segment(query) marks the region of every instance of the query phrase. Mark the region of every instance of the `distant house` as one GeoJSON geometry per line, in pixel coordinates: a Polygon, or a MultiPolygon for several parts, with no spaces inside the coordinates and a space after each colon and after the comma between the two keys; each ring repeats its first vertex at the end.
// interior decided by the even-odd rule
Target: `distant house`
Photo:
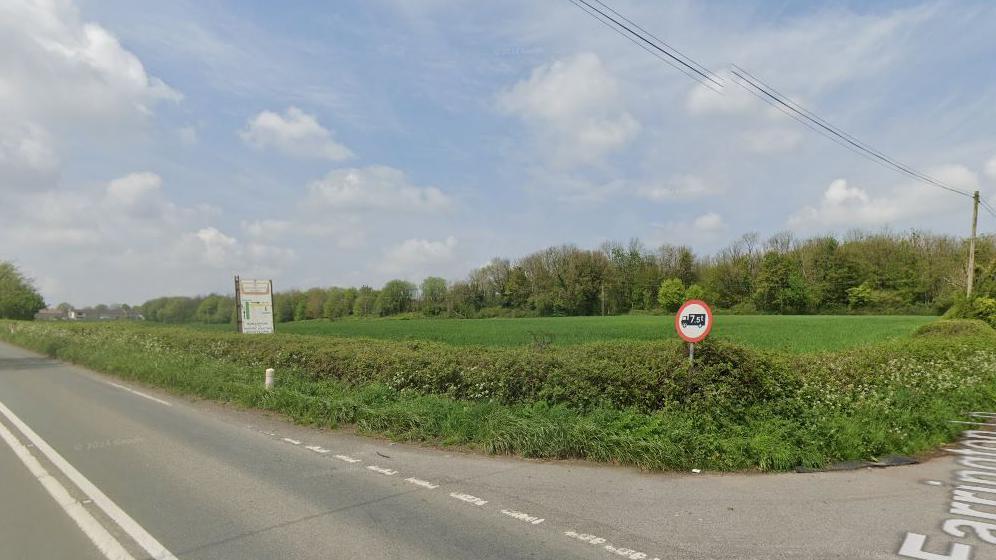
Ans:
{"type": "Polygon", "coordinates": [[[35,320],[65,320],[69,319],[69,314],[72,310],[66,310],[58,308],[48,308],[38,311],[35,315],[35,320]]]}
{"type": "Polygon", "coordinates": [[[104,321],[109,320],[140,320],[144,319],[143,315],[136,311],[117,307],[113,308],[89,308],[73,309],[68,314],[68,320],[104,321]]]}
{"type": "Polygon", "coordinates": [[[113,308],[97,308],[90,307],[78,309],[73,308],[66,310],[55,308],[49,308],[39,311],[35,316],[35,320],[61,320],[84,321],[129,320],[140,320],[145,319],[143,315],[137,311],[129,309],[125,309],[117,307],[113,308]]]}

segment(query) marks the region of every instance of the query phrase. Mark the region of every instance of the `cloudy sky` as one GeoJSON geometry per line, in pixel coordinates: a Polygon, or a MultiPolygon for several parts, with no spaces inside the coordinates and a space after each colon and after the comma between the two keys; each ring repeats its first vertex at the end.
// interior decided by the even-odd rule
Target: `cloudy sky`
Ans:
{"type": "MultiPolygon", "coordinates": [[[[812,234],[862,228],[967,233],[967,200],[911,181],[846,151],[763,104],[732,83],[719,94],[704,88],[562,1],[378,0],[291,3],[98,0],[5,0],[0,15],[0,259],[14,260],[33,278],[50,303],[140,302],[152,296],[230,291],[232,273],[273,278],[278,288],[381,283],[393,277],[417,280],[430,273],[456,279],[495,256],[517,256],[565,241],[591,248],[606,240],[683,243],[707,254],[745,232],[812,234]]],[[[722,76],[737,63],[862,140],[959,188],[996,192],[996,2],[666,2],[614,0],[610,4],[722,76]]],[[[982,232],[996,231],[996,222],[983,215],[982,232]]]]}

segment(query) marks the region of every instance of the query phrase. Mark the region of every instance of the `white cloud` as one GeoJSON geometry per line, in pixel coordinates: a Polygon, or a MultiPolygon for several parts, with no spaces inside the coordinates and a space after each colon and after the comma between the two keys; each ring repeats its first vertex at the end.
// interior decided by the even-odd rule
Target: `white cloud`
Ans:
{"type": "Polygon", "coordinates": [[[455,237],[450,236],[440,241],[433,241],[421,239],[408,239],[386,251],[379,267],[383,272],[391,274],[403,274],[414,277],[428,270],[447,264],[454,260],[458,242],[455,237]]]}
{"type": "Polygon", "coordinates": [[[149,172],[131,173],[121,178],[112,180],[107,187],[107,196],[110,201],[125,206],[135,206],[159,192],[162,184],[162,179],[157,174],[149,172]]]}
{"type": "Polygon", "coordinates": [[[330,131],[319,124],[315,116],[306,113],[294,106],[287,109],[283,115],[269,111],[263,111],[250,119],[245,128],[238,134],[246,143],[258,149],[274,149],[286,155],[303,158],[312,158],[339,161],[351,158],[355,155],[345,146],[335,141],[330,131]]]}
{"type": "Polygon", "coordinates": [[[322,179],[315,181],[308,186],[311,202],[325,207],[356,210],[369,209],[391,209],[422,212],[433,212],[449,209],[452,205],[452,201],[444,192],[435,187],[418,187],[410,183],[405,174],[400,170],[386,166],[370,166],[362,168],[351,168],[335,170],[322,179]]]}
{"type": "Polygon", "coordinates": [[[716,190],[699,177],[691,175],[682,175],[673,178],[663,184],[643,185],[636,189],[636,196],[656,202],[675,200],[688,200],[711,194],[716,190]]]}
{"type": "Polygon", "coordinates": [[[695,115],[724,114],[729,115],[741,114],[756,111],[764,105],[746,90],[733,84],[731,75],[726,75],[726,87],[718,91],[714,87],[708,87],[702,84],[697,85],[690,90],[686,99],[686,108],[690,114],[695,115]]]}
{"type": "Polygon", "coordinates": [[[0,216],[22,252],[37,247],[68,247],[91,246],[103,256],[119,251],[128,251],[143,247],[154,247],[167,242],[191,224],[211,217],[215,210],[208,207],[181,207],[166,198],[162,191],[162,179],[156,174],[149,172],[137,172],[115,179],[104,185],[75,190],[49,189],[12,196],[0,210],[0,216]]]}
{"type": "Polygon", "coordinates": [[[722,217],[717,213],[711,212],[703,215],[699,216],[693,221],[692,226],[696,232],[711,233],[721,232],[726,227],[722,217]]]}
{"type": "Polygon", "coordinates": [[[534,129],[542,146],[552,151],[553,163],[563,166],[594,162],[627,144],[640,130],[639,122],[624,108],[624,100],[617,80],[605,67],[597,55],[590,53],[582,53],[571,58],[560,60],[535,68],[528,78],[500,92],[498,96],[498,107],[506,113],[518,116],[534,129]]]}
{"type": "Polygon", "coordinates": [[[9,122],[4,125],[4,120],[0,117],[0,180],[3,184],[0,190],[24,190],[35,189],[52,183],[57,180],[59,161],[54,149],[51,138],[47,131],[39,125],[29,122],[9,122]]]}
{"type": "Polygon", "coordinates": [[[763,128],[765,129],[750,130],[743,133],[742,138],[748,151],[759,154],[773,154],[791,151],[801,143],[802,135],[798,130],[786,128],[763,128]]]}
{"type": "Polygon", "coordinates": [[[270,271],[277,270],[293,261],[297,256],[292,249],[283,248],[255,241],[244,242],[223,232],[214,226],[208,226],[181,235],[176,243],[171,247],[170,256],[172,264],[181,266],[203,266],[218,271],[222,270],[229,272],[245,269],[251,271],[270,271]]]}
{"type": "Polygon", "coordinates": [[[236,239],[225,234],[213,227],[207,227],[199,230],[189,238],[195,240],[199,244],[202,251],[201,255],[204,261],[208,264],[219,266],[230,261],[235,255],[237,248],[237,243],[236,239]]]}
{"type": "Polygon", "coordinates": [[[984,172],[987,177],[992,180],[996,181],[996,154],[985,164],[984,172]]]}
{"type": "Polygon", "coordinates": [[[148,75],[140,60],[122,46],[114,36],[101,26],[81,21],[78,12],[71,3],[62,1],[35,2],[14,0],[6,3],[0,13],[0,110],[8,116],[16,116],[34,121],[61,119],[97,119],[107,125],[109,120],[145,117],[155,103],[162,101],[179,101],[182,96],[159,79],[148,75]]]}
{"type": "Polygon", "coordinates": [[[249,235],[256,238],[272,239],[281,236],[290,230],[293,226],[292,222],[286,220],[268,219],[243,221],[241,225],[242,229],[249,235]]]}
{"type": "Polygon", "coordinates": [[[689,244],[693,245],[714,240],[722,236],[727,231],[727,226],[721,215],[715,212],[707,212],[691,220],[671,221],[660,224],[654,224],[649,240],[651,244],[689,244]]]}
{"type": "MultiPolygon", "coordinates": [[[[873,227],[891,225],[923,216],[938,214],[954,210],[960,202],[958,195],[921,183],[904,183],[879,196],[870,195],[864,188],[850,184],[844,179],[837,179],[828,186],[818,206],[806,206],[787,220],[789,227],[799,230],[808,230],[826,227],[873,227]]],[[[956,188],[969,189],[977,184],[977,176],[962,165],[948,165],[930,169],[928,174],[943,182],[956,188]]]]}

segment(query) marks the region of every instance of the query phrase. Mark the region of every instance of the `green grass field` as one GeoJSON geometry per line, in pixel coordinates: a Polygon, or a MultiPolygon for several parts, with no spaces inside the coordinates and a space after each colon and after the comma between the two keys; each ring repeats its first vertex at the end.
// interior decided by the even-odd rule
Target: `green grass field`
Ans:
{"type": "MultiPolygon", "coordinates": [[[[536,338],[547,338],[555,345],[569,345],[608,340],[650,340],[676,337],[671,316],[630,315],[607,317],[572,317],[493,319],[349,319],[336,321],[318,320],[277,324],[277,331],[282,333],[403,340],[430,340],[457,345],[520,346],[531,344],[536,338]]],[[[716,323],[711,336],[760,348],[805,352],[849,348],[909,334],[918,327],[936,319],[922,316],[755,316],[721,315],[716,317],[716,323]]]]}

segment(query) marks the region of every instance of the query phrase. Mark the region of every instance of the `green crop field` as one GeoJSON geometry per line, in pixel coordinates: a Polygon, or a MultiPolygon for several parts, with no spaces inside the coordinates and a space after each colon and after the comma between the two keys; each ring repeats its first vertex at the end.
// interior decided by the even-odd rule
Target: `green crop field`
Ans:
{"type": "MultiPolygon", "coordinates": [[[[676,337],[672,316],[629,315],[608,317],[572,317],[493,319],[348,319],[335,321],[317,320],[277,324],[277,331],[282,333],[403,340],[430,340],[457,345],[512,346],[528,345],[537,340],[546,340],[557,346],[609,340],[649,340],[676,337]]],[[[936,318],[920,316],[758,316],[718,315],[711,336],[762,348],[802,352],[843,349],[910,334],[918,327],[936,318]]]]}

